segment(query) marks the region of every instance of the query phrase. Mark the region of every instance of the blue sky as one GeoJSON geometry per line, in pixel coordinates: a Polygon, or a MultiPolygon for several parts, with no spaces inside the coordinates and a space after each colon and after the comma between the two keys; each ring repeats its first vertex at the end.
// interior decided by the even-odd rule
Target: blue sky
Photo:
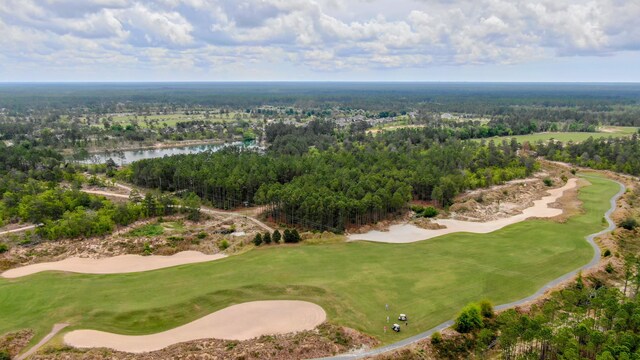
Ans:
{"type": "Polygon", "coordinates": [[[331,81],[581,81],[640,82],[640,1],[612,0],[543,0],[537,1],[497,0],[151,0],[0,0],[0,82],[27,81],[200,81],[267,80],[331,81]]]}

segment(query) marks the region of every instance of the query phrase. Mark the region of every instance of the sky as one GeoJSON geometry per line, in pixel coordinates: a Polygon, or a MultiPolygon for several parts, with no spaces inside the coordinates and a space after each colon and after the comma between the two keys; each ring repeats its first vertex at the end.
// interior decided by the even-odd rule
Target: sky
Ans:
{"type": "Polygon", "coordinates": [[[167,81],[447,81],[640,82],[640,1],[634,0],[225,0],[0,0],[0,82],[167,81]]]}

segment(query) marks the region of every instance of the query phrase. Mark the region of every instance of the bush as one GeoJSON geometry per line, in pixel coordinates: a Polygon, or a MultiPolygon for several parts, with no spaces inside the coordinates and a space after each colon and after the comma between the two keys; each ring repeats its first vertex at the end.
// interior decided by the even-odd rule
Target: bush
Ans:
{"type": "Polygon", "coordinates": [[[269,232],[265,232],[262,238],[263,242],[268,245],[269,244],[270,244],[272,240],[271,235],[269,232]]]}
{"type": "Polygon", "coordinates": [[[603,254],[604,257],[608,257],[611,256],[611,251],[608,249],[606,249],[603,254]]]}
{"type": "Polygon", "coordinates": [[[610,274],[614,272],[614,269],[611,263],[608,263],[606,267],[605,266],[605,271],[610,274]]]}
{"type": "Polygon", "coordinates": [[[543,178],[543,182],[545,186],[549,187],[553,185],[553,181],[549,178],[545,178],[544,180],[543,178]]]}
{"type": "Polygon", "coordinates": [[[440,332],[437,331],[433,333],[431,337],[431,343],[435,345],[441,343],[442,341],[442,336],[440,332]]]}
{"type": "Polygon", "coordinates": [[[0,350],[0,360],[11,360],[11,358],[10,354],[6,351],[4,350],[0,350]]]}
{"type": "Polygon", "coordinates": [[[228,240],[224,239],[220,242],[219,247],[219,249],[222,250],[226,250],[229,246],[228,240]]]}
{"type": "Polygon", "coordinates": [[[561,177],[561,179],[565,184],[568,180],[568,177],[567,176],[563,174],[561,177]]]}
{"type": "Polygon", "coordinates": [[[572,170],[571,168],[571,172],[574,176],[577,172],[577,169],[573,168],[572,170]]]}
{"type": "Polygon", "coordinates": [[[423,216],[428,218],[432,218],[438,215],[438,210],[435,208],[431,206],[427,206],[429,207],[425,207],[422,213],[423,216]]]}
{"type": "Polygon", "coordinates": [[[143,246],[143,255],[146,256],[151,255],[152,251],[151,247],[149,242],[145,242],[143,246]]]}
{"type": "Polygon", "coordinates": [[[301,238],[297,230],[295,229],[291,230],[287,229],[285,229],[283,238],[285,243],[295,243],[300,242],[301,238]]]}
{"type": "Polygon", "coordinates": [[[455,321],[455,328],[457,332],[464,333],[468,333],[481,328],[484,326],[480,305],[472,303],[465,306],[461,312],[458,316],[455,321]]]}
{"type": "Polygon", "coordinates": [[[275,231],[272,236],[272,241],[276,244],[278,244],[280,242],[281,238],[281,232],[280,234],[279,230],[275,230],[275,231]]]}
{"type": "Polygon", "coordinates": [[[479,305],[481,310],[481,313],[484,318],[491,318],[495,315],[494,312],[493,307],[490,301],[486,300],[482,300],[479,305]]]}
{"type": "Polygon", "coordinates": [[[7,252],[9,249],[8,245],[4,243],[0,243],[0,254],[3,253],[7,252]]]}
{"type": "Polygon", "coordinates": [[[259,233],[257,233],[254,238],[253,241],[253,242],[256,246],[260,246],[261,245],[263,241],[262,240],[262,235],[259,233]]]}
{"type": "Polygon", "coordinates": [[[627,230],[633,230],[638,227],[638,223],[636,219],[634,218],[629,217],[625,219],[618,225],[621,227],[627,230]]]}

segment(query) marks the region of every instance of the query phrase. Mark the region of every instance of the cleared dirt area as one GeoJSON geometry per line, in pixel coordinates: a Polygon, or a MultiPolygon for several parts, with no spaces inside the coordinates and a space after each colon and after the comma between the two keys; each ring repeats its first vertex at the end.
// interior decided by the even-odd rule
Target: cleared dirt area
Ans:
{"type": "Polygon", "coordinates": [[[314,329],[326,320],[326,312],[319,306],[310,302],[300,301],[281,300],[277,301],[254,301],[231,306],[185,325],[163,332],[151,335],[133,336],[121,335],[92,330],[76,330],[64,335],[64,342],[70,346],[82,348],[103,347],[125,352],[140,353],[158,350],[182,342],[208,338],[214,338],[228,340],[247,340],[265,335],[282,334],[314,329]]]}
{"type": "Polygon", "coordinates": [[[563,195],[565,191],[574,189],[577,185],[577,179],[573,178],[568,180],[566,184],[560,188],[548,190],[548,195],[539,200],[533,201],[533,206],[526,208],[519,214],[510,217],[484,222],[465,221],[452,219],[440,219],[433,221],[437,224],[446,227],[438,229],[427,229],[410,224],[405,224],[393,225],[389,227],[389,231],[384,232],[380,231],[372,231],[362,234],[354,234],[349,236],[349,241],[364,240],[377,242],[398,243],[408,243],[428,239],[447,234],[458,232],[483,233],[489,233],[515,223],[523,221],[529,218],[551,218],[562,214],[564,210],[549,207],[550,204],[554,203],[563,195]]]}
{"type": "Polygon", "coordinates": [[[1,276],[5,278],[16,278],[44,271],[60,271],[91,274],[110,274],[139,272],[153,270],[187,264],[204,262],[218,260],[227,256],[222,254],[208,255],[195,251],[184,251],[171,256],[157,256],[123,255],[109,258],[95,259],[74,257],[55,262],[48,262],[30,265],[9,270],[2,273],[1,276]]]}

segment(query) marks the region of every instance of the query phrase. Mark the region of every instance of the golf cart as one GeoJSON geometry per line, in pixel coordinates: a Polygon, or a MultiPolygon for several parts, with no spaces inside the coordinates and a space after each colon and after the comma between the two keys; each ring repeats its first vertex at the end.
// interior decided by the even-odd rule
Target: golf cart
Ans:
{"type": "Polygon", "coordinates": [[[407,317],[406,314],[400,314],[398,318],[398,320],[403,321],[407,321],[407,317]]]}
{"type": "Polygon", "coordinates": [[[400,332],[400,325],[398,324],[393,324],[392,329],[392,330],[396,332],[400,332]]]}

